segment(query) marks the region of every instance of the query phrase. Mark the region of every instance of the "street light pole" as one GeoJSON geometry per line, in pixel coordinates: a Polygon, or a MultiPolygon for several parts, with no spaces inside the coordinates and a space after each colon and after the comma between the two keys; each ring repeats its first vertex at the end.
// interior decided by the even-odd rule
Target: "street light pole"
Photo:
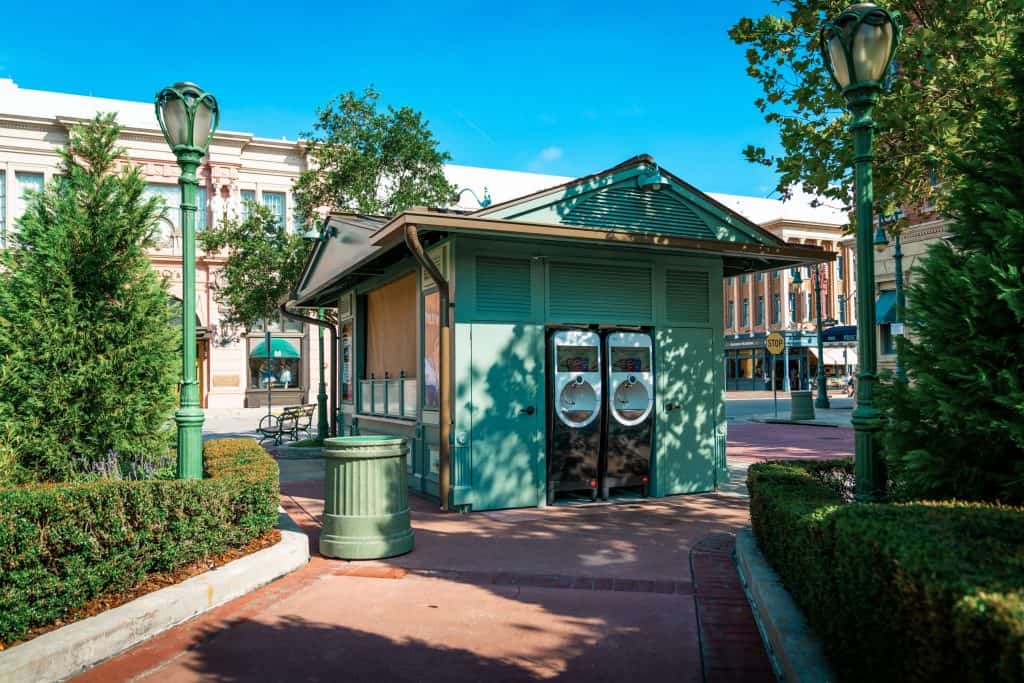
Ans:
{"type": "Polygon", "coordinates": [[[159,92],[155,101],[156,115],[162,131],[180,166],[182,245],[182,360],[183,364],[179,408],[176,412],[178,461],[177,476],[182,479],[201,479],[203,475],[202,448],[202,429],[204,413],[200,405],[196,361],[195,231],[197,207],[196,202],[198,185],[197,170],[213,136],[219,120],[219,109],[215,98],[192,83],[180,82],[159,92]]]}
{"type": "Polygon", "coordinates": [[[861,3],[846,9],[834,22],[826,22],[820,33],[821,50],[833,78],[841,88],[852,116],[850,128],[853,137],[857,259],[858,312],[860,368],[857,386],[857,406],[853,412],[852,421],[855,432],[855,498],[863,503],[884,498],[886,477],[877,447],[877,433],[881,430],[882,416],[872,401],[877,366],[874,300],[874,267],[872,251],[873,180],[872,176],[873,110],[878,100],[882,83],[898,44],[900,35],[898,17],[871,3],[861,3]]]}
{"type": "Polygon", "coordinates": [[[819,264],[815,264],[814,269],[816,300],[817,330],[817,351],[818,355],[817,372],[817,385],[818,395],[816,401],[816,408],[827,409],[831,408],[827,392],[826,378],[824,372],[823,339],[822,309],[821,302],[821,281],[819,269],[819,264]]]}
{"type": "Polygon", "coordinates": [[[898,382],[907,383],[907,378],[902,363],[902,345],[905,332],[904,322],[905,302],[904,282],[903,281],[901,235],[893,227],[903,215],[902,211],[898,209],[893,215],[879,215],[878,222],[878,228],[874,240],[874,244],[879,251],[883,251],[888,242],[883,224],[890,226],[890,230],[894,240],[894,270],[896,301],[896,317],[895,324],[900,325],[899,332],[893,335],[897,337],[896,346],[896,363],[895,378],[898,382]]]}

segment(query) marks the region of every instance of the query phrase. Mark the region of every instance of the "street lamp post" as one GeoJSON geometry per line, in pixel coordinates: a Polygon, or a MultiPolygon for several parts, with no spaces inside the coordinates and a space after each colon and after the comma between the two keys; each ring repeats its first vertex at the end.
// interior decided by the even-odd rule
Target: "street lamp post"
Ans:
{"type": "Polygon", "coordinates": [[[819,268],[819,264],[815,264],[814,269],[816,300],[817,330],[817,351],[818,355],[817,372],[817,386],[818,394],[816,400],[816,408],[826,409],[830,409],[830,402],[827,393],[827,386],[824,368],[823,345],[823,328],[821,298],[821,282],[819,268]]]}
{"type": "Polygon", "coordinates": [[[888,243],[883,223],[889,225],[894,241],[894,271],[896,298],[896,324],[900,325],[897,336],[896,349],[896,366],[895,377],[898,382],[907,383],[907,378],[901,361],[905,302],[905,296],[903,282],[901,238],[900,233],[891,227],[904,215],[899,209],[895,214],[888,216],[878,215],[878,226],[873,243],[879,251],[883,251],[888,243]]]}
{"type": "Polygon", "coordinates": [[[208,148],[219,121],[219,108],[215,98],[193,83],[179,82],[160,91],[156,96],[155,109],[159,125],[180,166],[182,245],[182,300],[183,304],[182,343],[183,368],[179,408],[176,412],[178,460],[177,477],[183,479],[201,479],[203,475],[202,450],[202,429],[204,414],[200,405],[196,364],[196,317],[195,274],[196,242],[195,235],[198,179],[196,172],[208,148]]]}
{"type": "Polygon", "coordinates": [[[858,310],[860,369],[857,386],[857,405],[851,418],[855,432],[855,498],[863,502],[878,500],[884,496],[886,477],[877,451],[876,436],[881,427],[881,415],[872,402],[877,364],[876,352],[874,298],[874,268],[872,254],[872,220],[873,198],[872,175],[873,110],[902,33],[897,16],[869,2],[850,6],[832,22],[825,22],[820,33],[820,48],[834,81],[840,86],[852,116],[850,127],[853,136],[857,257],[858,310]]]}

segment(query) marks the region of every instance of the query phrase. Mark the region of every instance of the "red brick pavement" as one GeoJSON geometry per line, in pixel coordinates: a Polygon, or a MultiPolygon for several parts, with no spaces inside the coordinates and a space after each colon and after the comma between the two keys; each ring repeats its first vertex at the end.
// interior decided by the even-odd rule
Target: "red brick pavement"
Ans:
{"type": "MultiPolygon", "coordinates": [[[[435,680],[430,673],[444,670],[444,680],[616,680],[635,678],[718,682],[772,680],[771,671],[732,559],[735,529],[747,523],[746,498],[727,494],[682,496],[633,504],[443,516],[421,498],[412,500],[418,550],[404,557],[382,562],[348,563],[318,557],[316,547],[322,503],[322,482],[304,481],[283,484],[282,505],[309,536],[314,557],[308,566],[260,590],[192,619],[81,675],[79,681],[320,680],[343,674],[347,680],[435,680]]],[[[851,430],[798,426],[730,423],[729,459],[736,466],[766,458],[848,457],[853,450],[851,430]]]]}

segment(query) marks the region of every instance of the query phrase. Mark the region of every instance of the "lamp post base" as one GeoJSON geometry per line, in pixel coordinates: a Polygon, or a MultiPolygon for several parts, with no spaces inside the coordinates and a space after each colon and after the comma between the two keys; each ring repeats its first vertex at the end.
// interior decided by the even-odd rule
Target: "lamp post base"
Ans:
{"type": "Polygon", "coordinates": [[[177,426],[177,446],[178,450],[177,465],[177,475],[179,479],[203,479],[203,465],[202,428],[204,421],[204,411],[198,407],[182,407],[175,412],[175,419],[177,426]]]}
{"type": "Polygon", "coordinates": [[[887,479],[885,465],[880,456],[877,437],[882,425],[882,417],[880,412],[872,406],[858,405],[853,412],[851,421],[855,432],[855,456],[854,463],[855,485],[854,497],[857,502],[877,502],[885,499],[887,479]]]}

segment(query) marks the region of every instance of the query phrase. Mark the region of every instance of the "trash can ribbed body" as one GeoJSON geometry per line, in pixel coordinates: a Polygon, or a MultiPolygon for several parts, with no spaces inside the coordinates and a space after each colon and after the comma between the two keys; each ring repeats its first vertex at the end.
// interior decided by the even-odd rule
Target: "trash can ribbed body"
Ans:
{"type": "Polygon", "coordinates": [[[405,554],[413,549],[414,538],[410,523],[407,486],[406,457],[408,446],[404,438],[383,436],[351,436],[325,439],[323,450],[325,465],[325,505],[319,547],[321,555],[345,559],[373,559],[405,554]]]}
{"type": "Polygon", "coordinates": [[[796,390],[791,392],[791,420],[809,420],[815,418],[815,412],[812,397],[812,392],[809,390],[796,390]]]}

